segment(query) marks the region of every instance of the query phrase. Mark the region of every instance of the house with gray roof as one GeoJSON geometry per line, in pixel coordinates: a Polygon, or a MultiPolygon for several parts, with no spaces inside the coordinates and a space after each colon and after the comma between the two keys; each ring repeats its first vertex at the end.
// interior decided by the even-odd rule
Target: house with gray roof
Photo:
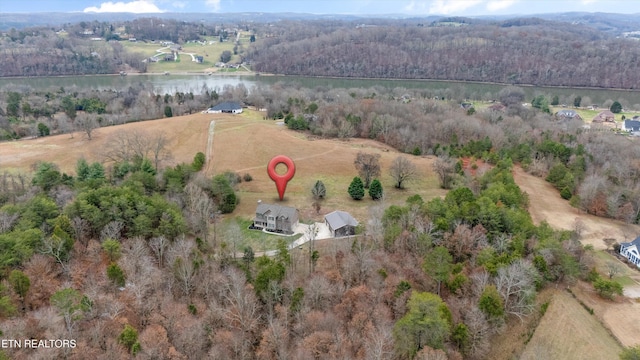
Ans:
{"type": "Polygon", "coordinates": [[[582,120],[581,116],[574,110],[567,109],[563,109],[563,110],[558,111],[555,115],[557,119],[562,120],[573,119],[582,120]]]}
{"type": "Polygon", "coordinates": [[[243,111],[242,107],[239,103],[235,102],[222,102],[213,107],[210,108],[204,111],[204,113],[226,113],[239,114],[243,111]]]}
{"type": "Polygon", "coordinates": [[[628,259],[628,261],[634,264],[640,268],[640,236],[631,242],[620,243],[620,254],[624,257],[628,259]]]}
{"type": "Polygon", "coordinates": [[[328,227],[332,235],[335,237],[347,236],[355,234],[355,230],[358,225],[358,221],[352,217],[348,212],[336,210],[324,216],[325,223],[328,227]]]}
{"type": "Polygon", "coordinates": [[[256,210],[255,217],[253,221],[253,227],[257,229],[264,229],[268,231],[287,234],[292,234],[299,221],[299,215],[298,210],[292,207],[283,206],[275,204],[266,204],[259,201],[256,210]]]}
{"type": "Polygon", "coordinates": [[[636,133],[640,132],[640,120],[624,120],[622,124],[621,130],[623,131],[627,131],[633,134],[636,133]]]}

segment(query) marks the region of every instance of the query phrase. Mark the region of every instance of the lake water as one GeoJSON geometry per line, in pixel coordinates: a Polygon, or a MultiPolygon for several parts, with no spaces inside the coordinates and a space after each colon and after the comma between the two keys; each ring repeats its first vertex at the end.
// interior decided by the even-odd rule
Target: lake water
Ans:
{"type": "MultiPolygon", "coordinates": [[[[204,88],[221,91],[225,85],[235,86],[243,83],[249,90],[258,84],[270,85],[279,82],[309,88],[323,87],[328,88],[368,88],[376,86],[391,88],[421,89],[445,93],[447,89],[471,99],[480,99],[495,95],[507,85],[478,83],[416,80],[353,79],[349,78],[320,78],[295,76],[211,75],[200,74],[196,75],[173,74],[169,75],[147,74],[127,76],[111,75],[17,78],[0,78],[0,89],[15,89],[25,85],[40,89],[57,89],[63,86],[67,91],[74,88],[83,89],[89,88],[98,90],[109,89],[122,91],[133,85],[140,83],[149,84],[158,93],[192,92],[199,95],[204,88]]],[[[555,88],[528,86],[522,86],[528,100],[539,94],[564,96],[572,98],[577,95],[590,98],[593,104],[602,104],[608,100],[617,100],[630,105],[640,104],[640,91],[631,91],[604,89],[566,88],[555,88]]]]}

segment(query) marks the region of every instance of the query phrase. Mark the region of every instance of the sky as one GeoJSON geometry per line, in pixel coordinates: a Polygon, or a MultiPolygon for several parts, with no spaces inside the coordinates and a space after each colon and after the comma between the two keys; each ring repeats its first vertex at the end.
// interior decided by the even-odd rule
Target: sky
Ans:
{"type": "Polygon", "coordinates": [[[318,0],[314,1],[304,0],[133,0],[114,1],[76,0],[0,0],[0,13],[67,12],[121,12],[144,13],[173,12],[207,12],[224,13],[247,12],[285,12],[323,14],[379,15],[394,14],[421,16],[426,15],[469,16],[500,15],[526,15],[577,11],[640,14],[640,0],[318,0]]]}

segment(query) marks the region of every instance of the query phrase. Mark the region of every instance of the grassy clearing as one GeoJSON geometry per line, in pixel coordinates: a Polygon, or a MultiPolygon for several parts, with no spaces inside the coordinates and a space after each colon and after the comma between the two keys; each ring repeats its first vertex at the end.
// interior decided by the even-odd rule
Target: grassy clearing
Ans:
{"type": "Polygon", "coordinates": [[[577,300],[565,291],[557,291],[552,300],[547,311],[521,356],[521,360],[534,359],[616,359],[622,348],[611,335],[602,325],[595,316],[591,315],[579,304],[577,300]]]}
{"type": "Polygon", "coordinates": [[[219,233],[223,234],[229,230],[231,224],[237,224],[241,231],[242,235],[242,239],[236,244],[237,252],[242,252],[245,248],[250,246],[255,252],[264,252],[264,251],[276,249],[279,241],[284,240],[287,245],[301,237],[303,234],[297,234],[290,236],[285,236],[266,233],[262,231],[248,229],[252,223],[251,219],[243,217],[226,218],[220,225],[219,233]]]}
{"type": "MultiPolygon", "coordinates": [[[[235,44],[235,37],[230,37],[228,41],[220,42],[218,37],[206,37],[206,44],[192,43],[183,44],[181,52],[178,57],[178,61],[159,61],[155,63],[148,63],[148,72],[191,72],[222,71],[226,72],[247,71],[243,69],[214,69],[215,63],[219,62],[221,56],[224,51],[233,51],[235,44]],[[192,61],[191,56],[186,53],[203,56],[204,60],[203,63],[197,63],[192,61]]],[[[121,43],[128,51],[141,54],[146,57],[150,57],[159,54],[158,49],[168,54],[170,51],[158,42],[139,42],[121,41],[121,43]]],[[[241,33],[239,39],[239,43],[246,48],[249,43],[250,33],[241,33]]],[[[240,62],[240,55],[232,55],[230,62],[235,63],[240,62]]]]}
{"type": "Polygon", "coordinates": [[[629,286],[638,286],[638,282],[633,279],[638,277],[638,272],[630,268],[619,260],[609,253],[604,251],[594,251],[594,259],[596,263],[596,269],[603,277],[607,277],[608,270],[606,264],[611,263],[617,264],[619,271],[617,275],[613,277],[613,280],[619,283],[624,287],[629,286]]]}

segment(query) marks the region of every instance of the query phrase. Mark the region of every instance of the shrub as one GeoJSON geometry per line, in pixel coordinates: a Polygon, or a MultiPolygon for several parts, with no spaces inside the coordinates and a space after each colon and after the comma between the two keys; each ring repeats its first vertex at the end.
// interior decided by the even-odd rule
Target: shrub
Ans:
{"type": "Polygon", "coordinates": [[[136,354],[140,349],[140,345],[138,341],[138,331],[130,325],[126,324],[125,327],[118,337],[118,341],[122,344],[129,350],[133,353],[135,349],[136,354]]]}
{"type": "Polygon", "coordinates": [[[117,286],[122,288],[125,284],[125,275],[123,270],[115,263],[111,263],[107,268],[107,276],[112,283],[117,286]]]}
{"type": "Polygon", "coordinates": [[[245,182],[249,182],[253,180],[252,176],[250,175],[252,174],[246,173],[243,175],[243,179],[245,182]]]}
{"type": "Polygon", "coordinates": [[[195,156],[193,160],[192,165],[194,171],[200,171],[203,167],[206,161],[206,158],[204,153],[200,152],[198,152],[195,156]]]}
{"type": "Polygon", "coordinates": [[[379,180],[378,179],[374,179],[371,184],[369,189],[369,193],[370,197],[374,200],[378,200],[382,198],[383,194],[383,189],[381,184],[379,180]]]}

